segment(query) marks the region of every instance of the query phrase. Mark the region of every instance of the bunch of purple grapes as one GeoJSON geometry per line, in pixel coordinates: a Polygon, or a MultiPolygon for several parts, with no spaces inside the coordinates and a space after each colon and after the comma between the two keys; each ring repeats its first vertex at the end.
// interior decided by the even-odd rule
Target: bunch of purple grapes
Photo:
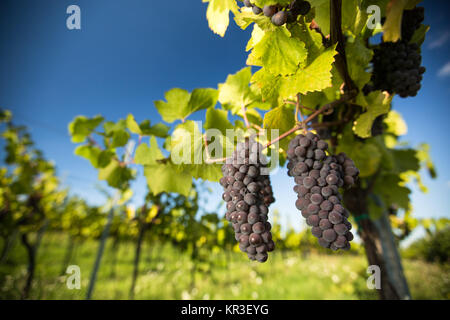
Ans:
{"type": "Polygon", "coordinates": [[[350,247],[350,242],[353,238],[351,231],[352,226],[348,220],[349,212],[342,206],[342,196],[339,192],[339,188],[352,186],[359,175],[359,171],[352,160],[342,153],[335,156],[327,155],[328,144],[317,135],[309,131],[306,135],[300,134],[290,141],[288,152],[288,175],[294,177],[296,185],[293,190],[299,195],[295,205],[306,220],[307,224],[312,227],[311,231],[321,246],[335,250],[342,249],[347,251],[350,247]]]}
{"type": "Polygon", "coordinates": [[[374,50],[372,82],[375,89],[386,91],[393,93],[398,93],[403,98],[410,96],[415,96],[421,87],[422,74],[426,71],[425,67],[421,66],[421,56],[419,52],[419,46],[414,43],[408,43],[405,41],[399,41],[397,42],[382,42],[378,48],[374,50]]]}
{"type": "Polygon", "coordinates": [[[366,84],[363,89],[363,93],[366,95],[375,90],[379,90],[386,91],[392,94],[397,93],[400,97],[405,98],[409,96],[416,96],[421,87],[421,81],[426,70],[421,64],[421,56],[419,46],[415,43],[410,42],[415,32],[424,20],[424,7],[416,7],[411,10],[405,10],[402,17],[401,40],[394,42],[382,42],[374,51],[374,55],[372,60],[373,68],[371,83],[366,84]]]}
{"type": "Polygon", "coordinates": [[[268,258],[268,252],[273,251],[275,247],[270,230],[272,225],[268,222],[269,205],[275,201],[269,176],[263,174],[267,164],[267,160],[262,153],[262,145],[250,138],[246,138],[245,142],[239,143],[236,148],[231,159],[227,163],[222,166],[223,177],[219,180],[224,189],[223,199],[226,203],[227,212],[225,216],[228,221],[232,222],[236,240],[239,241],[239,246],[240,250],[246,253],[251,260],[256,260],[260,262],[265,262],[268,258]]]}
{"type": "Polygon", "coordinates": [[[279,5],[266,5],[262,8],[258,7],[249,0],[244,0],[244,6],[252,8],[254,14],[258,15],[262,13],[266,16],[270,18],[273,24],[277,26],[281,26],[287,23],[291,23],[296,21],[299,15],[306,15],[310,11],[311,7],[310,3],[307,1],[295,0],[291,2],[288,6],[283,7],[279,5]]]}

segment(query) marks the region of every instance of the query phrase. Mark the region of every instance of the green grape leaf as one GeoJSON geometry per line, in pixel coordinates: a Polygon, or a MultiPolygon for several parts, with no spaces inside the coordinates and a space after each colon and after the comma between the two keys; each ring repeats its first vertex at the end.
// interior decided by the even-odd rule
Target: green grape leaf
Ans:
{"type": "Polygon", "coordinates": [[[343,31],[350,30],[353,34],[353,30],[358,12],[358,4],[359,0],[346,0],[342,2],[342,25],[341,27],[343,31]]]}
{"type": "Polygon", "coordinates": [[[291,37],[290,32],[285,28],[276,28],[275,30],[265,33],[263,39],[256,44],[253,50],[253,54],[260,58],[265,68],[270,72],[275,75],[279,74],[284,75],[293,74],[297,70],[299,65],[305,61],[307,56],[307,52],[305,48],[305,44],[297,39],[291,37]]]}
{"type": "Polygon", "coordinates": [[[417,43],[420,47],[423,43],[424,42],[426,33],[429,31],[430,27],[430,26],[422,24],[421,24],[419,28],[415,31],[410,41],[410,43],[417,43]]]}
{"type": "Polygon", "coordinates": [[[203,109],[213,108],[216,104],[218,99],[218,91],[214,89],[210,88],[202,88],[200,89],[194,89],[191,95],[188,105],[189,114],[197,111],[203,109]]]}
{"type": "Polygon", "coordinates": [[[118,202],[119,205],[122,205],[126,203],[132,198],[133,194],[133,190],[129,188],[122,192],[121,193],[120,200],[118,202]]]}
{"type": "Polygon", "coordinates": [[[135,162],[136,164],[145,165],[152,165],[157,163],[157,160],[160,160],[164,158],[164,157],[157,143],[156,139],[153,135],[150,139],[150,147],[145,143],[141,143],[137,148],[135,152],[135,162]]]}
{"type": "Polygon", "coordinates": [[[162,123],[158,123],[154,125],[147,131],[144,131],[144,134],[150,135],[154,135],[154,136],[163,138],[167,137],[170,127],[162,123]]]}
{"type": "Polygon", "coordinates": [[[113,132],[112,141],[111,147],[113,148],[125,146],[129,139],[130,139],[130,135],[126,130],[122,129],[118,130],[116,130],[113,132]]]}
{"type": "MultiPolygon", "coordinates": [[[[342,2],[342,29],[344,34],[349,32],[353,35],[356,36],[360,35],[363,31],[367,24],[368,17],[367,10],[367,5],[364,5],[361,0],[347,0],[342,2]]],[[[375,5],[382,6],[376,0],[372,0],[368,5],[375,5]]],[[[381,7],[379,11],[384,11],[381,7]]]]}
{"type": "Polygon", "coordinates": [[[253,13],[251,8],[242,7],[240,12],[235,13],[235,17],[234,19],[236,23],[240,28],[244,30],[253,22],[257,25],[263,30],[266,31],[273,30],[277,27],[271,23],[271,19],[266,17],[262,14],[256,15],[253,13]]]}
{"type": "Polygon", "coordinates": [[[12,112],[9,110],[0,109],[0,122],[4,122],[6,123],[11,121],[12,117],[12,112]]]}
{"type": "Polygon", "coordinates": [[[121,119],[116,122],[113,122],[109,121],[105,122],[103,126],[105,131],[106,136],[111,137],[113,136],[116,131],[126,131],[127,127],[127,123],[126,120],[122,119],[121,119]]]}
{"type": "Polygon", "coordinates": [[[126,124],[129,131],[135,134],[141,135],[142,133],[142,131],[140,127],[132,114],[128,114],[127,118],[126,119],[126,124]]]}
{"type": "Polygon", "coordinates": [[[353,160],[360,171],[360,177],[364,178],[372,175],[379,169],[383,155],[375,140],[368,139],[363,142],[356,140],[354,135],[350,126],[347,126],[342,135],[340,135],[337,148],[336,153],[344,152],[353,160]]]}
{"type": "Polygon", "coordinates": [[[311,5],[315,10],[315,17],[314,19],[319,26],[321,30],[324,35],[328,35],[330,32],[330,1],[328,0],[311,0],[309,1],[311,5]]]}
{"type": "Polygon", "coordinates": [[[328,49],[321,54],[309,65],[302,69],[299,69],[294,75],[286,77],[282,82],[280,91],[282,96],[285,98],[289,97],[293,97],[298,93],[304,94],[313,91],[320,91],[332,85],[332,65],[334,61],[334,57],[337,53],[333,47],[328,49]]]}
{"type": "Polygon", "coordinates": [[[150,120],[145,120],[140,123],[139,128],[141,132],[141,135],[151,135],[151,133],[149,133],[151,130],[151,124],[150,120]]]}
{"type": "Polygon", "coordinates": [[[213,107],[217,101],[217,90],[209,88],[205,88],[195,89],[191,94],[184,89],[174,88],[165,93],[166,102],[162,101],[155,101],[154,103],[163,120],[170,123],[176,120],[182,120],[191,114],[199,110],[213,107]]]}
{"type": "Polygon", "coordinates": [[[322,38],[320,34],[315,31],[310,29],[310,23],[307,23],[305,17],[302,17],[299,21],[301,23],[291,24],[287,26],[292,35],[292,37],[300,39],[304,43],[306,47],[307,53],[307,58],[306,63],[307,65],[313,62],[325,49],[322,43],[322,38]]]}
{"type": "Polygon", "coordinates": [[[353,149],[351,153],[347,153],[354,161],[356,165],[360,171],[360,177],[367,177],[373,175],[377,170],[380,164],[381,158],[381,153],[377,147],[373,144],[367,143],[362,143],[358,145],[357,143],[358,147],[353,149]]]}
{"type": "Polygon", "coordinates": [[[407,133],[408,129],[407,125],[400,113],[396,111],[392,110],[388,113],[387,117],[384,120],[384,124],[386,124],[386,132],[394,135],[397,136],[405,135],[407,133]]]}
{"type": "Polygon", "coordinates": [[[417,151],[413,149],[395,149],[390,151],[394,160],[394,168],[393,172],[398,173],[402,173],[408,171],[419,171],[420,167],[419,159],[417,157],[417,151]]]}
{"type": "Polygon", "coordinates": [[[115,155],[111,150],[102,150],[98,156],[98,168],[104,168],[109,165],[109,164],[113,159],[115,155]]]}
{"type": "Polygon", "coordinates": [[[144,120],[139,126],[141,131],[141,135],[144,136],[149,136],[154,135],[154,136],[163,138],[167,137],[170,127],[162,123],[158,123],[152,126],[150,124],[150,120],[144,120]]]}
{"type": "Polygon", "coordinates": [[[109,186],[118,189],[122,189],[126,187],[131,179],[133,178],[133,174],[131,170],[125,166],[121,166],[117,160],[113,160],[104,168],[99,169],[98,176],[98,180],[106,180],[109,186]]]}
{"type": "Polygon", "coordinates": [[[96,116],[90,119],[84,116],[77,116],[69,125],[69,132],[72,137],[72,142],[77,143],[81,143],[85,141],[87,137],[91,134],[104,119],[102,116],[96,116]]]}
{"type": "MultiPolygon", "coordinates": [[[[273,109],[265,114],[263,123],[264,129],[268,129],[267,134],[269,140],[273,139],[271,132],[271,129],[279,129],[279,135],[280,135],[287,131],[291,129],[295,126],[295,119],[294,114],[292,109],[285,105],[278,107],[273,109]]],[[[287,151],[288,139],[284,139],[280,141],[280,147],[287,151]]]]}
{"type": "Polygon", "coordinates": [[[370,73],[366,71],[372,59],[373,54],[373,50],[367,48],[364,43],[363,39],[358,37],[352,42],[347,42],[345,50],[346,50],[346,54],[348,69],[350,77],[358,87],[360,90],[370,81],[371,75],[370,73]]]}
{"type": "Polygon", "coordinates": [[[293,1],[291,0],[253,0],[252,3],[261,8],[262,8],[267,5],[275,5],[288,6],[293,1]]]}
{"type": "Polygon", "coordinates": [[[228,117],[228,112],[225,110],[215,109],[211,108],[207,110],[206,115],[206,120],[204,126],[205,130],[212,129],[216,129],[220,131],[225,137],[226,134],[226,130],[229,129],[233,129],[233,125],[229,122],[228,117]]]}
{"type": "MultiPolygon", "coordinates": [[[[212,164],[207,164],[203,138],[202,134],[196,122],[192,121],[186,121],[186,122],[178,125],[175,129],[171,137],[169,150],[171,151],[171,159],[174,164],[178,165],[184,170],[188,172],[196,178],[200,178],[211,181],[219,181],[221,174],[220,166],[216,166],[212,164]]],[[[218,149],[222,151],[222,155],[216,155],[216,157],[223,157],[223,148],[226,146],[227,140],[225,139],[218,149]]]]}
{"type": "Polygon", "coordinates": [[[417,156],[420,162],[425,165],[425,166],[428,170],[429,173],[432,178],[436,178],[437,177],[437,173],[431,158],[430,153],[430,146],[424,143],[419,146],[419,147],[417,151],[417,156]]]}
{"type": "Polygon", "coordinates": [[[384,213],[387,209],[382,199],[377,195],[373,193],[369,195],[368,200],[368,208],[370,219],[375,220],[379,219],[384,213]]]}
{"type": "Polygon", "coordinates": [[[214,164],[191,165],[193,166],[184,166],[195,179],[201,179],[214,182],[218,182],[223,175],[220,164],[212,163],[214,164]]]}
{"type": "Polygon", "coordinates": [[[402,185],[403,181],[397,174],[388,174],[381,175],[377,178],[373,189],[373,193],[378,195],[383,198],[384,202],[387,206],[395,205],[406,210],[408,210],[410,206],[410,202],[409,195],[411,193],[410,189],[402,185]]]}
{"type": "Polygon", "coordinates": [[[389,112],[391,105],[392,98],[393,97],[379,91],[374,91],[365,97],[366,101],[366,112],[360,115],[355,121],[353,127],[353,131],[359,136],[363,138],[367,138],[371,136],[371,131],[372,125],[375,119],[379,116],[385,114],[389,112]]]}
{"type": "Polygon", "coordinates": [[[176,121],[174,120],[183,119],[186,115],[185,111],[189,102],[190,96],[189,92],[183,89],[175,88],[165,93],[165,97],[168,102],[160,101],[155,101],[154,103],[163,120],[170,123],[176,121]]]}
{"type": "Polygon", "coordinates": [[[203,145],[203,141],[202,134],[196,122],[192,121],[187,121],[184,123],[182,123],[176,126],[174,131],[171,136],[170,143],[170,147],[172,162],[175,164],[201,164],[203,155],[202,152],[203,145]]]}
{"type": "Polygon", "coordinates": [[[206,15],[210,29],[215,33],[223,37],[225,34],[229,24],[229,15],[230,11],[237,13],[239,9],[235,0],[202,0],[202,2],[209,2],[206,15]]]}
{"type": "Polygon", "coordinates": [[[75,155],[82,157],[90,161],[92,166],[96,168],[98,168],[98,162],[99,156],[102,150],[100,148],[88,145],[80,145],[82,146],[77,146],[74,152],[75,155]]]}
{"type": "Polygon", "coordinates": [[[275,76],[269,72],[265,68],[261,68],[252,76],[251,81],[259,87],[261,91],[262,100],[269,103],[274,107],[278,106],[280,101],[279,90],[281,86],[281,76],[275,76]]]}
{"type": "Polygon", "coordinates": [[[316,107],[324,105],[329,101],[323,92],[315,91],[314,92],[310,92],[305,95],[301,95],[301,104],[304,106],[315,109],[316,107]]]}
{"type": "Polygon", "coordinates": [[[256,24],[255,24],[253,29],[251,37],[247,44],[246,49],[246,51],[249,51],[254,48],[254,46],[260,42],[263,38],[265,34],[265,32],[256,24]]]}
{"type": "Polygon", "coordinates": [[[192,186],[192,176],[189,172],[185,171],[180,172],[176,165],[175,165],[170,162],[166,162],[168,163],[160,164],[148,165],[144,166],[144,174],[146,178],[149,188],[154,195],[159,194],[163,192],[172,192],[177,193],[184,196],[189,196],[192,186]]]}
{"type": "Polygon", "coordinates": [[[403,10],[408,3],[408,0],[391,0],[388,5],[387,9],[386,20],[383,26],[383,40],[386,42],[395,42],[401,38],[401,26],[403,10]]]}
{"type": "Polygon", "coordinates": [[[386,145],[384,140],[385,136],[378,136],[367,140],[377,146],[378,150],[380,151],[381,157],[380,164],[380,168],[384,169],[387,171],[392,171],[395,165],[395,160],[392,153],[391,154],[391,149],[386,145]]]}
{"type": "Polygon", "coordinates": [[[249,86],[250,80],[252,76],[250,66],[241,70],[236,73],[228,76],[225,83],[219,84],[219,102],[223,105],[230,105],[229,109],[230,108],[234,114],[244,106],[252,102],[252,94],[249,86]]]}

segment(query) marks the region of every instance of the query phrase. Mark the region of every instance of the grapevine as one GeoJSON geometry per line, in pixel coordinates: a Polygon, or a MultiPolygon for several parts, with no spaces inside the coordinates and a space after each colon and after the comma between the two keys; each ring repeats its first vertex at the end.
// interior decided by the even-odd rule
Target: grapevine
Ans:
{"type": "MultiPolygon", "coordinates": [[[[250,36],[245,50],[248,54],[245,67],[223,78],[223,82],[208,88],[196,88],[190,91],[176,87],[164,93],[164,98],[153,103],[162,120],[142,119],[138,122],[132,114],[114,122],[100,116],[75,118],[68,128],[73,143],[77,144],[75,154],[86,159],[98,171],[98,178],[116,191],[103,207],[90,209],[86,202],[70,198],[60,188],[54,166],[32,147],[28,135],[10,122],[11,113],[0,111],[0,122],[5,123],[6,163],[9,167],[0,171],[1,190],[0,235],[8,243],[18,232],[25,247],[31,252],[33,236],[45,231],[50,221],[52,228],[67,228],[67,224],[77,224],[73,237],[84,238],[87,231],[100,242],[86,297],[91,299],[107,238],[137,237],[130,297],[134,297],[138,279],[141,252],[145,238],[167,240],[188,252],[194,262],[222,248],[243,251],[251,261],[266,262],[276,246],[278,251],[288,248],[274,219],[269,222],[269,208],[275,201],[268,168],[287,167],[287,173],[295,183],[296,202],[289,204],[300,211],[313,237],[312,247],[321,250],[355,250],[354,233],[363,241],[369,263],[382,269],[382,298],[409,298],[408,286],[397,284],[404,278],[400,262],[388,259],[398,256],[394,241],[389,241],[392,218],[398,212],[412,213],[409,184],[416,180],[422,189],[419,171],[426,167],[433,178],[435,172],[426,145],[415,148],[409,147],[398,137],[406,133],[406,126],[400,114],[393,110],[394,95],[404,98],[416,96],[421,88],[426,68],[422,65],[421,48],[427,30],[424,8],[416,6],[419,1],[315,0],[202,0],[207,3],[206,16],[211,31],[223,37],[230,23],[234,23],[250,36]],[[226,206],[224,212],[207,213],[202,206],[202,180],[223,186],[222,200],[216,210],[226,206]],[[131,187],[140,174],[145,175],[148,191],[141,207],[132,214],[126,205],[134,195],[131,187]],[[72,217],[53,214],[61,207],[72,207],[72,217]],[[239,143],[228,136],[228,131],[245,133],[239,143]],[[395,261],[398,265],[393,274],[389,270],[395,261]],[[372,5],[381,9],[370,15],[372,5]],[[80,220],[89,211],[90,219],[80,220]],[[382,42],[374,42],[382,32],[382,42]],[[222,153],[229,148],[232,154],[222,153]]],[[[23,297],[27,297],[32,285],[33,273],[31,269],[23,297]]],[[[191,271],[192,283],[198,270],[194,265],[191,271]]],[[[411,231],[406,223],[404,235],[411,231]]]]}

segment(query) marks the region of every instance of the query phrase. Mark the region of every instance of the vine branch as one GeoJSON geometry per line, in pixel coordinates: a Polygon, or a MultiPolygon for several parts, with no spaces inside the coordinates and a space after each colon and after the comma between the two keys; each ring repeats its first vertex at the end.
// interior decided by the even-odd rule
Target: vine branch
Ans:
{"type": "Polygon", "coordinates": [[[335,101],[325,105],[310,115],[304,120],[296,125],[291,129],[281,135],[268,143],[263,147],[266,148],[277,142],[281,140],[298,130],[302,128],[303,124],[307,125],[306,124],[321,114],[331,110],[342,103],[348,100],[353,99],[354,95],[352,94],[348,95],[344,94],[341,98],[335,101]]]}
{"type": "Polygon", "coordinates": [[[330,28],[331,44],[337,44],[336,49],[338,53],[336,57],[335,62],[337,68],[340,74],[344,80],[344,92],[351,92],[357,89],[349,74],[348,70],[346,57],[345,53],[344,38],[342,31],[341,25],[342,15],[342,0],[330,0],[330,28]]]}
{"type": "Polygon", "coordinates": [[[300,94],[297,94],[296,99],[296,111],[295,115],[296,123],[298,120],[298,115],[300,115],[300,117],[303,129],[305,134],[306,134],[307,130],[307,127],[300,109],[301,108],[300,101],[300,94]]]}
{"type": "Polygon", "coordinates": [[[241,112],[242,110],[243,117],[245,124],[246,128],[250,128],[250,124],[246,114],[246,109],[244,105],[241,106],[241,112]]]}
{"type": "MultiPolygon", "coordinates": [[[[321,114],[328,112],[344,102],[345,102],[354,98],[354,94],[344,94],[341,98],[337,100],[327,104],[323,106],[319,109],[315,111],[305,119],[298,123],[292,128],[269,142],[263,147],[264,149],[269,147],[275,143],[285,138],[296,131],[306,127],[308,123],[314,119],[321,114]]],[[[211,159],[211,156],[210,156],[206,134],[203,135],[203,140],[205,147],[206,156],[205,163],[209,164],[226,161],[228,158],[224,157],[224,158],[211,159]]]]}

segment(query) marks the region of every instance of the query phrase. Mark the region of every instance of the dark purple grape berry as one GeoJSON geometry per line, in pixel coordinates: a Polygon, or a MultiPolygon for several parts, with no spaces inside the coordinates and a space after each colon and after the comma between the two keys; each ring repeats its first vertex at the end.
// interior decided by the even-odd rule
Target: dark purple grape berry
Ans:
{"type": "Polygon", "coordinates": [[[267,5],[263,7],[263,12],[266,17],[272,17],[277,11],[277,6],[273,5],[267,5]]]}
{"type": "Polygon", "coordinates": [[[253,13],[256,15],[258,15],[262,13],[263,11],[261,8],[254,5],[252,8],[253,13]]]}
{"type": "Polygon", "coordinates": [[[285,11],[279,11],[272,16],[271,20],[273,24],[277,26],[281,26],[285,24],[287,21],[287,12],[285,11]]]}

